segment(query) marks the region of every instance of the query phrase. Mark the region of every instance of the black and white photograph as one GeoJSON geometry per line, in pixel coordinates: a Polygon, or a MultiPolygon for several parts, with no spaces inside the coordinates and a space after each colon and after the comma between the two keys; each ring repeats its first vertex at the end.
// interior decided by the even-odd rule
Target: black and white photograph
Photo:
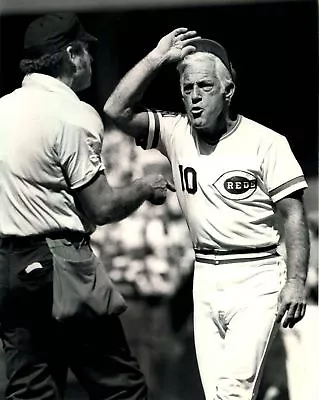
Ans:
{"type": "Polygon", "coordinates": [[[318,369],[319,346],[318,267],[319,214],[318,161],[318,0],[0,0],[0,400],[317,400],[319,390],[318,369]]]}

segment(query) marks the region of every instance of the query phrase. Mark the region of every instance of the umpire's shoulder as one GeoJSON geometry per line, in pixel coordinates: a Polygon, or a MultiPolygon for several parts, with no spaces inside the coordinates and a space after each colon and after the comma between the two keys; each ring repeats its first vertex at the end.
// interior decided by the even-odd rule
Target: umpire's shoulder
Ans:
{"type": "Polygon", "coordinates": [[[99,114],[96,109],[89,104],[81,100],[80,105],[80,109],[81,115],[79,115],[79,122],[83,128],[87,129],[87,130],[93,132],[91,131],[101,134],[104,130],[104,128],[102,120],[99,114]]]}

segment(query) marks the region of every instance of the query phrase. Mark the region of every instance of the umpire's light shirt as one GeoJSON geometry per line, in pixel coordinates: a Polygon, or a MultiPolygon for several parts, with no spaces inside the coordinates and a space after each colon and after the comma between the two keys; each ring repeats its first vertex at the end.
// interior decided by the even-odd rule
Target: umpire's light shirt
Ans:
{"type": "Polygon", "coordinates": [[[60,81],[47,75],[34,73],[26,76],[23,81],[22,87],[5,96],[0,99],[0,236],[14,235],[24,236],[68,229],[74,231],[89,232],[94,229],[76,206],[72,191],[88,183],[104,166],[101,160],[103,125],[98,113],[89,105],[80,101],[76,94],[66,85],[60,81]]]}

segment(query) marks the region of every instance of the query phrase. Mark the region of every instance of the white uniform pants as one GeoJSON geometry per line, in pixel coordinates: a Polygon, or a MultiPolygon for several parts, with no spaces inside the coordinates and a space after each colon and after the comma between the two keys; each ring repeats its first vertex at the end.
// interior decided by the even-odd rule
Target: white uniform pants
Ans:
{"type": "Polygon", "coordinates": [[[201,378],[205,394],[206,400],[230,400],[234,399],[251,400],[256,398],[264,359],[271,340],[278,329],[278,324],[274,323],[277,307],[278,294],[285,280],[285,265],[283,259],[279,256],[274,255],[264,259],[244,261],[220,261],[216,266],[212,263],[195,261],[195,267],[193,288],[194,310],[194,330],[196,354],[201,378]]]}
{"type": "Polygon", "coordinates": [[[319,350],[319,309],[317,305],[309,305],[308,303],[305,317],[291,329],[287,328],[282,328],[282,335],[287,355],[286,362],[289,396],[289,400],[314,400],[318,398],[319,390],[318,368],[319,350]]]}

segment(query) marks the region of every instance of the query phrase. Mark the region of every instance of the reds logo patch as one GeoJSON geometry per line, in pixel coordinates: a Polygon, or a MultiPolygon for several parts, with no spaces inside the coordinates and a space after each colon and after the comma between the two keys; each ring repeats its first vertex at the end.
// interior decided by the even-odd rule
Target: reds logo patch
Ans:
{"type": "Polygon", "coordinates": [[[223,196],[229,199],[234,200],[242,200],[247,198],[251,196],[255,191],[257,187],[257,181],[256,177],[252,174],[247,172],[238,170],[233,170],[235,171],[230,171],[220,176],[214,184],[214,186],[219,192],[223,196]]]}

